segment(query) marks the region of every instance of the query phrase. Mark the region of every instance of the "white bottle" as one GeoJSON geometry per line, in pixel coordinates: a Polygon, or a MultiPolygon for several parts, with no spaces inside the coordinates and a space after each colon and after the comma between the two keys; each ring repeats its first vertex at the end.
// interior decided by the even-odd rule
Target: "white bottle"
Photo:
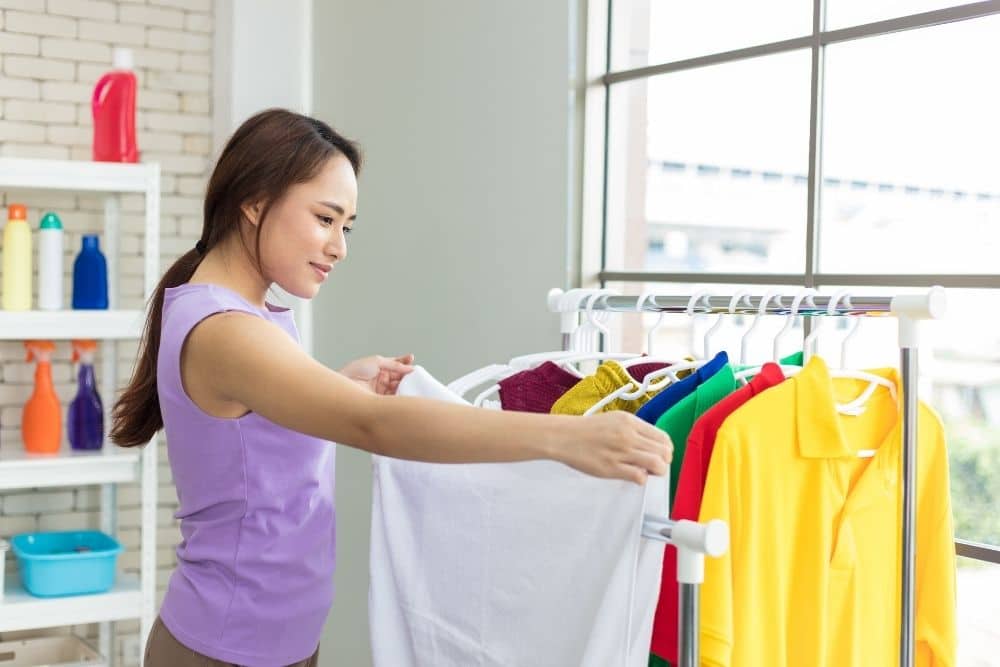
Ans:
{"type": "Polygon", "coordinates": [[[63,284],[64,280],[63,267],[63,227],[60,219],[55,213],[49,212],[43,216],[40,223],[38,244],[39,248],[39,261],[38,265],[39,285],[38,302],[40,310],[59,310],[63,308],[63,284]]]}

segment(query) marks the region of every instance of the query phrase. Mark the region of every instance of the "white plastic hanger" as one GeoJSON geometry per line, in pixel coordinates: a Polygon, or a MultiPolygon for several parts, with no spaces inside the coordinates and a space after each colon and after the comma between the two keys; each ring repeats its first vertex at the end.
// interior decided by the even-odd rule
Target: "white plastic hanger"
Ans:
{"type": "Polygon", "coordinates": [[[604,397],[588,409],[584,414],[589,415],[598,412],[605,406],[618,398],[628,401],[635,400],[643,396],[648,392],[660,390],[669,384],[680,379],[677,374],[686,370],[696,370],[706,362],[702,361],[693,361],[674,364],[647,374],[640,383],[630,381],[604,397]],[[661,378],[669,378],[668,380],[656,385],[651,383],[661,378]]]}
{"type": "MultiPolygon", "coordinates": [[[[661,363],[676,366],[676,359],[659,357],[653,354],[653,341],[657,330],[661,325],[665,313],[660,312],[660,316],[647,335],[647,347],[648,355],[634,357],[627,361],[622,362],[622,366],[626,369],[636,365],[651,363],[661,363]]],[[[686,311],[689,317],[692,316],[695,302],[702,299],[710,294],[708,291],[700,291],[690,298],[686,311]]],[[[640,304],[644,303],[643,299],[648,299],[651,292],[645,292],[637,303],[637,309],[640,309],[640,304]]],[[[705,307],[710,309],[710,304],[706,303],[705,307]]],[[[650,389],[657,390],[659,386],[650,389]]]]}
{"type": "Polygon", "coordinates": [[[503,379],[513,373],[511,367],[505,364],[492,364],[473,371],[454,380],[447,385],[449,390],[462,397],[463,395],[473,388],[491,380],[503,379]]]}
{"type": "MultiPolygon", "coordinates": [[[[745,289],[739,289],[730,301],[728,312],[734,315],[738,304],[741,300],[745,302],[748,307],[753,306],[749,300],[751,292],[745,289]]],[[[710,340],[717,332],[721,326],[724,315],[720,315],[719,318],[705,334],[705,357],[708,358],[712,354],[710,344],[710,340]]]]}
{"type": "MultiPolygon", "coordinates": [[[[655,337],[657,332],[664,322],[665,312],[660,311],[656,321],[647,333],[646,355],[636,355],[627,360],[622,361],[621,366],[626,369],[636,365],[651,363],[661,363],[670,364],[674,363],[675,359],[665,359],[657,357],[654,353],[655,343],[655,337]]],[[[640,313],[644,312],[643,308],[647,301],[655,296],[652,290],[646,290],[638,298],[636,304],[636,312],[640,313]]]]}
{"type": "Polygon", "coordinates": [[[597,300],[615,293],[611,289],[597,290],[586,296],[586,306],[583,321],[571,334],[571,348],[584,352],[597,352],[599,347],[600,335],[604,334],[607,339],[610,335],[610,331],[604,323],[610,313],[604,312],[599,316],[594,312],[593,308],[597,300]]]}
{"type": "MultiPolygon", "coordinates": [[[[757,367],[747,368],[735,374],[735,378],[741,386],[747,385],[752,378],[761,373],[763,366],[755,366],[757,367]]],[[[787,378],[797,374],[803,369],[799,366],[778,364],[784,375],[787,378]]]]}
{"type": "MultiPolygon", "coordinates": [[[[673,364],[645,375],[641,382],[630,381],[604,397],[588,409],[584,414],[589,415],[598,412],[606,405],[619,398],[627,401],[636,400],[651,391],[659,391],[669,384],[679,380],[678,373],[687,370],[695,370],[701,367],[706,361],[693,361],[673,364]],[[663,382],[655,385],[651,383],[662,378],[668,378],[663,382]]],[[[686,312],[691,316],[696,302],[708,296],[708,292],[698,292],[689,301],[686,312]]],[[[641,357],[641,363],[648,363],[653,360],[648,357],[641,357]]],[[[647,298],[644,294],[643,298],[647,298]]]]}
{"type": "MultiPolygon", "coordinates": [[[[812,330],[805,339],[803,344],[804,362],[815,356],[818,346],[818,337],[820,332],[824,327],[826,320],[836,314],[837,304],[842,300],[849,297],[847,290],[839,290],[831,298],[827,306],[826,317],[821,316],[817,318],[812,330]]],[[[845,302],[849,305],[849,300],[845,302]]]]}
{"type": "MultiPolygon", "coordinates": [[[[647,333],[647,341],[646,352],[651,357],[654,353],[654,346],[655,334],[663,323],[665,314],[663,311],[659,311],[657,320],[647,333]]],[[[649,290],[643,292],[636,302],[636,308],[637,312],[642,313],[645,302],[655,295],[649,290]]]]}
{"type": "MultiPolygon", "coordinates": [[[[615,294],[614,290],[571,290],[564,295],[560,305],[560,311],[578,310],[583,302],[587,300],[586,317],[570,334],[570,350],[562,350],[529,354],[512,358],[508,363],[506,371],[498,371],[492,379],[500,380],[521,371],[529,369],[550,361],[559,365],[572,374],[580,378],[585,377],[572,363],[590,360],[628,360],[637,356],[630,353],[597,352],[596,332],[611,333],[604,323],[612,314],[607,311],[601,311],[600,316],[592,309],[597,300],[615,294]],[[593,348],[589,352],[585,348],[593,348]]],[[[480,407],[484,401],[500,391],[500,386],[497,382],[478,394],[472,404],[480,407]]],[[[487,381],[492,378],[482,377],[479,381],[471,384],[469,388],[487,381]]],[[[452,384],[460,383],[473,374],[455,380],[452,384]]]]}
{"type": "MultiPolygon", "coordinates": [[[[867,380],[871,383],[860,396],[847,404],[839,407],[844,414],[860,414],[864,409],[864,404],[879,386],[883,386],[888,389],[895,403],[897,399],[895,384],[880,376],[867,372],[843,368],[844,360],[842,355],[841,363],[842,368],[831,371],[831,376],[867,380]]],[[[849,297],[845,297],[844,302],[846,308],[851,309],[849,297]]],[[[853,330],[847,336],[855,334],[857,329],[857,324],[853,330]]],[[[842,353],[844,348],[842,342],[842,353]]]]}
{"type": "Polygon", "coordinates": [[[776,360],[781,358],[780,348],[781,348],[781,339],[791,332],[799,312],[800,306],[804,299],[808,299],[808,305],[815,310],[816,307],[812,296],[816,294],[816,290],[812,288],[804,288],[797,293],[793,299],[789,315],[784,325],[774,338],[772,357],[776,360]]]}
{"type": "MultiPolygon", "coordinates": [[[[652,352],[653,338],[657,329],[661,324],[664,313],[660,312],[660,317],[649,333],[647,343],[648,355],[635,357],[628,361],[623,362],[622,366],[626,369],[636,365],[651,363],[663,363],[673,368],[677,373],[692,366],[678,364],[675,359],[667,359],[654,356],[652,352]]],[[[704,300],[705,307],[710,310],[711,306],[707,299],[711,295],[708,291],[702,290],[695,293],[689,300],[686,310],[688,316],[693,317],[694,309],[697,303],[704,300]]],[[[646,291],[637,303],[637,310],[644,303],[643,299],[649,298],[650,293],[646,291]]],[[[658,390],[664,385],[658,385],[650,388],[647,381],[645,391],[658,390]]],[[[666,375],[661,373],[652,379],[657,379],[666,375]]],[[[676,381],[676,376],[671,381],[676,381]]]]}
{"type": "MultiPolygon", "coordinates": [[[[710,299],[712,293],[707,290],[700,290],[695,292],[689,300],[686,310],[686,314],[692,321],[692,356],[703,359],[708,359],[707,342],[707,331],[703,343],[703,349],[700,355],[694,350],[695,342],[693,334],[694,328],[694,318],[695,316],[694,309],[698,303],[702,303],[708,313],[712,311],[710,299]]],[[[721,315],[717,316],[721,319],[721,315]]]]}
{"type": "MultiPolygon", "coordinates": [[[[848,378],[866,381],[870,383],[859,396],[846,404],[837,404],[836,409],[839,414],[855,416],[862,414],[865,408],[865,404],[874,393],[878,387],[884,387],[889,391],[894,403],[898,402],[895,384],[883,377],[863,371],[847,369],[830,370],[830,377],[835,378],[848,378]]],[[[842,290],[837,292],[831,299],[827,308],[827,316],[833,316],[836,312],[838,303],[843,300],[847,308],[851,308],[848,293],[842,290]]],[[[809,351],[812,344],[822,327],[817,325],[804,344],[804,350],[809,351]]],[[[869,458],[874,456],[876,450],[859,450],[856,455],[860,458],[869,458]]]]}
{"type": "Polygon", "coordinates": [[[748,355],[747,351],[750,337],[761,321],[762,317],[766,314],[766,310],[769,303],[774,299],[780,308],[782,305],[780,292],[775,290],[768,290],[762,298],[759,306],[758,311],[751,324],[743,335],[741,339],[740,364],[748,364],[748,355]]]}
{"type": "MultiPolygon", "coordinates": [[[[740,364],[747,364],[747,345],[749,337],[756,327],[762,316],[766,314],[767,305],[774,300],[779,307],[783,306],[779,292],[775,290],[768,290],[760,302],[757,314],[750,326],[743,336],[741,342],[741,351],[740,364]]],[[[735,374],[736,381],[743,385],[748,384],[750,378],[761,372],[762,366],[757,366],[743,370],[735,374]]],[[[797,373],[802,368],[795,366],[786,366],[782,365],[781,368],[787,376],[797,373]]]]}
{"type": "MultiPolygon", "coordinates": [[[[607,311],[594,312],[594,306],[600,300],[605,300],[609,296],[616,293],[610,290],[597,290],[587,297],[582,324],[571,334],[571,348],[585,354],[600,353],[600,336],[604,335],[604,339],[608,344],[608,350],[611,346],[610,341],[611,333],[609,328],[605,323],[609,318],[611,313],[607,311]]],[[[563,359],[560,363],[569,361],[569,359],[563,359]]]]}
{"type": "MultiPolygon", "coordinates": [[[[586,375],[578,368],[573,365],[581,362],[592,361],[616,360],[624,362],[644,358],[633,353],[615,352],[600,352],[595,337],[591,342],[585,344],[586,350],[552,360],[570,373],[582,378],[586,375]]],[[[598,318],[592,308],[598,299],[606,299],[609,295],[614,293],[609,290],[604,293],[595,294],[588,298],[585,323],[590,322],[591,331],[604,333],[610,346],[610,330],[604,323],[611,315],[611,311],[602,311],[598,318]]]]}
{"type": "Polygon", "coordinates": [[[845,368],[850,366],[848,353],[849,347],[849,343],[858,335],[863,317],[855,317],[853,325],[850,331],[844,338],[841,345],[841,366],[845,368]]]}

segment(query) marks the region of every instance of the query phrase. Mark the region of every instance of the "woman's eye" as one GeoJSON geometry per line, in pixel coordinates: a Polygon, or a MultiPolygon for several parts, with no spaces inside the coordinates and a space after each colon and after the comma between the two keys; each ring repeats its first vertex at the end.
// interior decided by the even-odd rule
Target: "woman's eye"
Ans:
{"type": "Polygon", "coordinates": [[[343,229],[344,234],[346,235],[350,234],[353,230],[353,228],[351,227],[346,227],[346,225],[343,229]]]}
{"type": "Polygon", "coordinates": [[[323,222],[323,224],[329,225],[333,224],[333,218],[328,216],[318,215],[317,214],[317,218],[323,222]]]}

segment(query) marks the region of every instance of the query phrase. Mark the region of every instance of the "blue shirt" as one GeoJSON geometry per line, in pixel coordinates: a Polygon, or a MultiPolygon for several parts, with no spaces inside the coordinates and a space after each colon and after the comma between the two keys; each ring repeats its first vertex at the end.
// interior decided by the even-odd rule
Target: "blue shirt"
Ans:
{"type": "Polygon", "coordinates": [[[692,374],[672,384],[660,392],[646,403],[637,411],[636,415],[651,424],[655,424],[659,417],[685,397],[694,392],[697,387],[728,364],[729,360],[726,351],[721,351],[712,359],[701,366],[692,374]]]}

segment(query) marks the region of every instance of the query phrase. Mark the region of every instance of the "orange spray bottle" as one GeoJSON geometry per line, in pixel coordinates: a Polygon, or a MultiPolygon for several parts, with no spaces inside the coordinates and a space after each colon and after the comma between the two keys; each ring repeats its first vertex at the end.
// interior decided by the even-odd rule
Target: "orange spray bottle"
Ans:
{"type": "Polygon", "coordinates": [[[33,453],[55,453],[59,451],[61,440],[61,411],[59,399],[54,389],[51,371],[51,358],[56,346],[50,341],[31,340],[24,343],[27,353],[26,361],[36,361],[34,392],[24,407],[22,419],[22,436],[26,451],[33,453]]]}

